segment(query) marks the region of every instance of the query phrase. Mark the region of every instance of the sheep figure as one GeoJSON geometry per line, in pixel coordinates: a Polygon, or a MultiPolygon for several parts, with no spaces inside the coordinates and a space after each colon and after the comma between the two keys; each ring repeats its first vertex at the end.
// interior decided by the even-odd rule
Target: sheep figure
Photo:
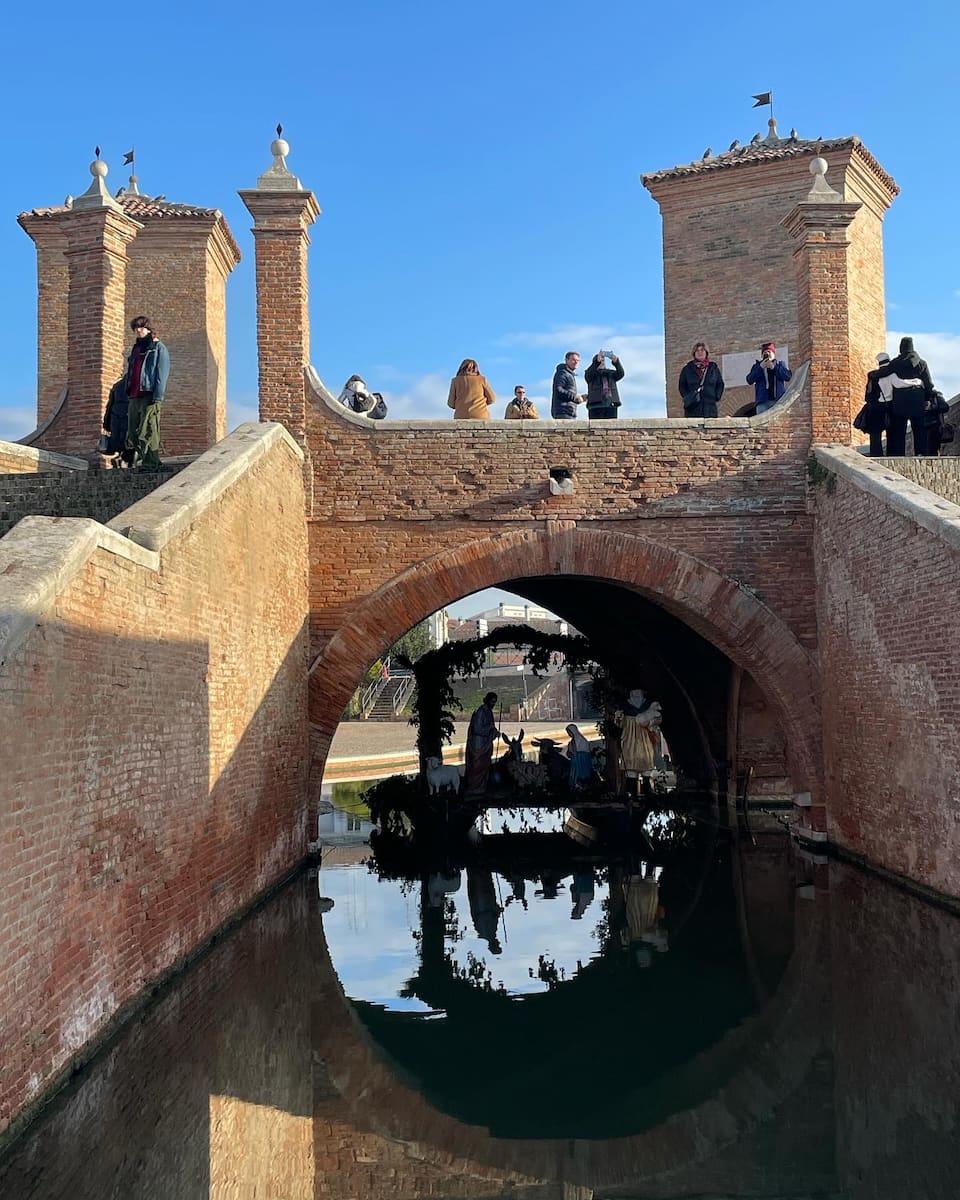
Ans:
{"type": "Polygon", "coordinates": [[[461,783],[461,777],[458,767],[452,764],[446,766],[438,756],[430,756],[427,760],[426,775],[429,793],[436,796],[441,790],[450,789],[458,793],[461,783]]]}

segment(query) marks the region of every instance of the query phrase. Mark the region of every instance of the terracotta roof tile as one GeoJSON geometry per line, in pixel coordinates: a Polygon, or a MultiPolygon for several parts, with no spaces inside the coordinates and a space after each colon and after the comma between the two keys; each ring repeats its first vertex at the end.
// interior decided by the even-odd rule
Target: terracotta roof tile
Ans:
{"type": "Polygon", "coordinates": [[[900,190],[894,179],[886,172],[857,136],[821,140],[782,138],[744,146],[686,164],[644,174],[640,177],[645,187],[662,180],[705,174],[719,170],[769,161],[775,161],[815,154],[818,148],[827,155],[831,150],[852,148],[883,185],[895,196],[900,190]]]}

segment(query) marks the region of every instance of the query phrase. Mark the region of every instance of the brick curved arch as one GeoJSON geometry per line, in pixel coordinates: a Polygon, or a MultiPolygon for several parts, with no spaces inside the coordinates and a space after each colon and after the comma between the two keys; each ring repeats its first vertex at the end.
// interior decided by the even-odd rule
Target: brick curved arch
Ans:
{"type": "Polygon", "coordinates": [[[453,550],[441,552],[399,573],[354,608],[310,670],[308,715],[317,734],[315,767],[321,767],[344,707],[368,662],[416,623],[438,609],[476,591],[522,576],[573,576],[592,578],[633,588],[684,621],[752,675],[774,706],[787,736],[789,766],[795,790],[819,793],[820,726],[818,666],[780,617],[736,581],[688,553],[635,534],[570,527],[503,532],[466,542],[453,550]]]}

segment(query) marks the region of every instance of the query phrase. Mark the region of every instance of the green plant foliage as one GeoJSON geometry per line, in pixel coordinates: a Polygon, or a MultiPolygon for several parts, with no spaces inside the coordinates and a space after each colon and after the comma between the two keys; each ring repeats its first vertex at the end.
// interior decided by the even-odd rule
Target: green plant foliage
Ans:
{"type": "Polygon", "coordinates": [[[537,675],[544,674],[556,655],[561,657],[569,671],[585,670],[595,662],[597,652],[586,637],[541,632],[526,624],[503,626],[481,637],[447,643],[422,655],[416,662],[400,659],[401,663],[413,670],[416,680],[410,723],[417,728],[417,747],[422,761],[432,755],[440,755],[444,744],[450,743],[454,730],[454,715],[463,708],[451,684],[452,677],[477,675],[486,663],[487,651],[493,646],[511,645],[524,652],[523,663],[537,675]]]}

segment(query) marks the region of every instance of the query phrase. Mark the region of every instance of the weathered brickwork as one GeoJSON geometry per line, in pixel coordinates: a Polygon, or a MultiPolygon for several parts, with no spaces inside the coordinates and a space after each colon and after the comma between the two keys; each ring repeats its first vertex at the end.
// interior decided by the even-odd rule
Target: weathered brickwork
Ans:
{"type": "MultiPolygon", "coordinates": [[[[660,206],[663,224],[665,355],[668,415],[683,416],[677,380],[696,340],[706,339],[716,360],[729,353],[757,351],[762,339],[788,345],[794,366],[807,358],[799,345],[801,324],[793,262],[793,242],[780,224],[794,206],[805,199],[811,184],[809,165],[816,153],[811,143],[793,150],[785,142],[781,147],[748,149],[741,155],[645,175],[643,181],[660,206]]],[[[850,231],[851,250],[846,285],[852,300],[849,317],[850,364],[846,369],[859,380],[885,342],[882,248],[882,218],[898,188],[856,139],[838,139],[825,150],[831,183],[847,200],[862,206],[850,231]]],[[[728,382],[722,412],[732,413],[753,400],[753,388],[728,382]]]]}
{"type": "Polygon", "coordinates": [[[226,278],[240,260],[239,250],[220,211],[155,201],[131,193],[121,197],[122,212],[103,210],[38,209],[20,215],[19,222],[36,244],[38,268],[38,426],[51,417],[63,389],[68,386],[67,401],[53,423],[32,441],[49,449],[83,452],[95,444],[111,384],[122,374],[132,337],[128,323],[133,314],[146,313],[171,352],[171,374],[163,412],[162,449],[167,455],[200,454],[226,433],[226,343],[225,298],[226,278]],[[124,227],[128,241],[121,255],[112,229],[124,227]],[[88,379],[83,362],[99,362],[98,373],[88,379]],[[71,310],[76,333],[67,333],[71,310]],[[69,264],[80,254],[84,268],[69,264]],[[97,276],[94,264],[110,264],[97,276]]]}
{"type": "Polygon", "coordinates": [[[912,457],[876,459],[872,461],[878,465],[898,474],[954,504],[960,505],[960,465],[952,458],[912,457]]]}
{"type": "Polygon", "coordinates": [[[66,238],[61,223],[30,213],[22,213],[19,219],[20,224],[35,243],[37,254],[38,306],[38,366],[37,421],[38,426],[51,414],[67,379],[68,313],[69,275],[66,256],[66,238]]]}
{"type": "Polygon", "coordinates": [[[6,476],[19,475],[31,475],[39,473],[54,473],[60,476],[69,476],[77,472],[86,472],[88,465],[85,460],[0,440],[0,475],[6,476]]]}
{"type": "Polygon", "coordinates": [[[757,760],[772,790],[817,791],[818,722],[811,540],[805,480],[809,406],[802,395],[767,419],[720,422],[624,422],[600,432],[584,424],[562,428],[544,423],[517,431],[507,423],[369,423],[352,419],[319,390],[307,397],[315,502],[310,527],[311,648],[320,658],[311,680],[311,711],[317,761],[321,762],[347,699],[371,658],[427,614],[471,592],[525,576],[570,576],[623,584],[655,599],[749,671],[777,712],[754,730],[760,742],[772,739],[757,760]],[[549,467],[569,466],[576,482],[572,496],[549,495],[549,467]],[[784,767],[784,735],[788,743],[789,769],[784,767]]]}
{"type": "Polygon", "coordinates": [[[0,475],[0,538],[22,518],[29,515],[87,517],[105,523],[170,479],[172,472],[94,471],[67,473],[50,471],[32,475],[0,475]]]}
{"type": "Polygon", "coordinates": [[[0,1128],[49,1081],[118,1009],[303,857],[307,840],[305,789],[307,636],[306,545],[300,455],[277,427],[247,427],[112,523],[159,552],[123,548],[125,540],[91,522],[29,517],[0,542],[3,611],[15,615],[4,640],[20,637],[12,650],[0,651],[0,726],[19,735],[5,741],[0,810],[0,1012],[0,1128]],[[236,448],[255,459],[226,490],[216,482],[236,459],[236,448]],[[16,608],[54,588],[34,619],[16,608]]]}
{"type": "Polygon", "coordinates": [[[70,453],[86,451],[96,444],[110,387],[121,374],[124,357],[124,328],[127,245],[141,226],[121,212],[104,208],[61,213],[58,219],[65,236],[68,273],[67,323],[68,341],[65,385],[69,388],[68,402],[55,420],[36,441],[42,448],[70,453]]]}
{"type": "Polygon", "coordinates": [[[880,464],[871,464],[850,451],[818,451],[818,460],[830,473],[816,486],[814,546],[823,695],[824,765],[830,839],[878,864],[953,895],[960,895],[960,825],[957,821],[957,781],[960,776],[960,651],[949,633],[960,582],[960,544],[955,536],[960,509],[916,488],[880,464]]]}

